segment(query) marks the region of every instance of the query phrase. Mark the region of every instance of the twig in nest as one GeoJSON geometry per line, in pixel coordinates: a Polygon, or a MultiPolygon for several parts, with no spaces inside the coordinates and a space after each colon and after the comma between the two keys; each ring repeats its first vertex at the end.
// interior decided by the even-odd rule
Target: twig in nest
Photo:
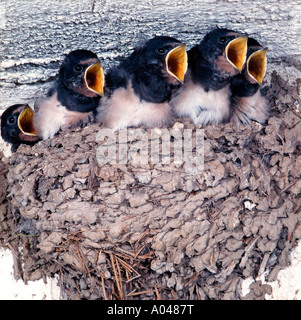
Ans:
{"type": "Polygon", "coordinates": [[[101,283],[99,280],[96,280],[97,283],[101,285],[103,293],[103,296],[105,300],[113,300],[113,296],[112,293],[115,293],[113,284],[106,278],[106,277],[101,271],[97,271],[98,277],[99,275],[101,279],[101,283]],[[108,289],[110,290],[107,294],[107,291],[108,289]],[[108,288],[107,290],[106,286],[106,284],[108,288]],[[109,293],[109,297],[108,295],[109,293]]]}
{"type": "Polygon", "coordinates": [[[105,285],[104,278],[101,274],[101,282],[104,298],[106,300],[108,300],[107,293],[106,295],[105,285]]]}
{"type": "Polygon", "coordinates": [[[152,290],[147,290],[143,291],[135,292],[135,290],[134,290],[126,296],[130,297],[144,294],[151,293],[154,291],[152,290]]]}
{"type": "Polygon", "coordinates": [[[116,255],[118,255],[122,257],[126,256],[127,259],[130,259],[130,257],[134,257],[134,254],[128,251],[121,248],[116,247],[115,249],[114,247],[115,252],[113,253],[116,255]],[[119,251],[119,253],[117,252],[115,251],[119,251]]]}
{"type": "Polygon", "coordinates": [[[129,274],[136,274],[136,276],[133,276],[132,278],[126,277],[128,278],[126,282],[129,282],[135,279],[140,277],[142,275],[140,274],[131,266],[123,260],[120,258],[116,256],[115,260],[116,258],[124,268],[128,275],[129,274]]]}
{"type": "Polygon", "coordinates": [[[89,229],[84,229],[86,230],[80,230],[73,234],[68,237],[65,241],[61,243],[61,245],[57,247],[56,251],[64,251],[64,247],[63,246],[67,243],[71,241],[79,241],[82,239],[79,237],[77,237],[78,235],[83,233],[84,232],[89,231],[89,229]]]}
{"type": "Polygon", "coordinates": [[[280,195],[285,192],[291,187],[297,183],[298,179],[296,177],[287,187],[282,190],[281,191],[279,194],[280,195]]]}
{"type": "Polygon", "coordinates": [[[157,284],[154,288],[156,294],[157,300],[162,300],[161,295],[157,286],[157,284]]]}
{"type": "Polygon", "coordinates": [[[74,252],[75,252],[81,263],[83,271],[82,269],[82,271],[83,273],[88,274],[91,284],[92,290],[93,291],[95,287],[95,283],[92,276],[88,266],[86,258],[83,253],[80,247],[78,246],[73,245],[72,248],[74,252]]]}
{"type": "Polygon", "coordinates": [[[120,271],[118,262],[114,257],[112,253],[110,253],[110,257],[113,270],[117,287],[119,294],[119,298],[122,300],[124,300],[122,288],[122,284],[120,276],[120,271]],[[118,274],[115,265],[115,260],[118,270],[118,274]]]}
{"type": "Polygon", "coordinates": [[[136,245],[140,242],[141,242],[144,237],[149,233],[150,229],[148,227],[139,237],[136,241],[135,244],[136,245]]]}
{"type": "Polygon", "coordinates": [[[195,273],[188,281],[184,286],[185,287],[189,286],[189,285],[197,279],[201,272],[195,272],[195,273]]]}

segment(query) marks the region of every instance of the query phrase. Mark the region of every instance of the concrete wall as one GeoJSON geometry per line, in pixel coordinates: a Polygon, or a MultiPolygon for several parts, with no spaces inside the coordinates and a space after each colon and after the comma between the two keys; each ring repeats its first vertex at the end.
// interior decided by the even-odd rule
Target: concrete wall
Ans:
{"type": "Polygon", "coordinates": [[[164,34],[174,36],[187,43],[189,48],[200,40],[205,32],[217,26],[231,28],[247,32],[269,48],[269,70],[279,69],[289,81],[293,81],[300,76],[301,54],[301,2],[297,0],[246,1],[230,0],[226,1],[212,0],[180,0],[176,1],[142,0],[109,0],[47,0],[43,1],[31,0],[0,0],[0,111],[12,104],[21,101],[33,103],[36,96],[46,91],[56,74],[63,55],[71,50],[79,48],[87,48],[99,54],[102,58],[104,67],[107,68],[129,53],[141,39],[164,34]]]}

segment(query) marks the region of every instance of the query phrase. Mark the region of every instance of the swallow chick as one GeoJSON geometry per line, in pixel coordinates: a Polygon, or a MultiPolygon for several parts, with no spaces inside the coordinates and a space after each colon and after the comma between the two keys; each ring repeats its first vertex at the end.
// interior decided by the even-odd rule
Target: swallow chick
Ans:
{"type": "Polygon", "coordinates": [[[173,116],[170,107],[169,102],[173,94],[178,90],[182,83],[187,69],[187,60],[186,45],[171,37],[163,36],[157,36],[148,41],[141,47],[135,49],[134,52],[116,67],[110,70],[106,77],[106,90],[105,98],[98,110],[98,121],[102,126],[116,130],[127,127],[136,127],[143,125],[150,128],[157,127],[166,127],[173,124],[173,116]]]}
{"type": "Polygon", "coordinates": [[[206,34],[200,43],[188,51],[188,70],[183,85],[171,101],[172,108],[177,117],[188,117],[196,124],[201,125],[216,124],[228,121],[230,114],[230,79],[242,70],[246,60],[247,46],[247,36],[241,33],[226,29],[217,28],[206,34]]]}
{"type": "Polygon", "coordinates": [[[33,122],[34,116],[34,111],[26,104],[17,104],[12,106],[11,106],[4,111],[1,117],[1,135],[4,141],[9,142],[12,146],[12,151],[16,150],[20,144],[25,144],[32,145],[40,140],[34,128],[33,122]]]}
{"type": "Polygon", "coordinates": [[[34,127],[38,135],[44,140],[52,137],[61,129],[63,130],[69,127],[73,127],[82,124],[88,123],[91,117],[96,110],[104,90],[104,73],[99,60],[96,54],[87,50],[76,50],[69,53],[65,58],[60,68],[58,78],[54,85],[49,91],[46,96],[36,101],[34,108],[35,112],[34,123],[34,127]]]}
{"type": "Polygon", "coordinates": [[[248,38],[248,48],[246,65],[241,74],[236,75],[231,81],[231,89],[232,93],[231,100],[232,110],[231,121],[238,123],[248,124],[252,120],[263,123],[268,119],[269,111],[269,106],[268,101],[261,92],[260,88],[267,70],[267,48],[263,48],[254,38],[248,38]]]}

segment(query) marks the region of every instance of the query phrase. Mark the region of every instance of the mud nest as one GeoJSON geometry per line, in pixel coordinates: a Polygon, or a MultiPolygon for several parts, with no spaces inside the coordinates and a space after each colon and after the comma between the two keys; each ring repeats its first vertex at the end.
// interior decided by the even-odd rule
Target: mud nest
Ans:
{"type": "MultiPolygon", "coordinates": [[[[97,149],[104,143],[98,136],[99,128],[96,124],[59,134],[54,139],[40,142],[34,146],[21,146],[11,157],[8,163],[2,161],[0,170],[1,180],[0,200],[1,242],[13,250],[15,259],[15,277],[21,277],[26,281],[57,274],[65,299],[261,299],[272,288],[259,282],[252,285],[250,293],[244,298],[241,292],[241,284],[244,279],[264,274],[267,281],[275,280],[278,272],[289,264],[289,254],[301,235],[300,197],[301,185],[301,143],[300,102],[297,87],[289,87],[275,71],[265,92],[272,105],[271,116],[266,126],[255,123],[237,128],[230,124],[218,126],[209,126],[204,129],[204,170],[199,174],[188,174],[184,164],[167,163],[139,165],[139,160],[134,164],[100,164],[97,158],[97,149]]],[[[179,130],[195,127],[188,121],[176,124],[179,130]]],[[[141,140],[136,137],[128,143],[139,151],[141,140]]]]}

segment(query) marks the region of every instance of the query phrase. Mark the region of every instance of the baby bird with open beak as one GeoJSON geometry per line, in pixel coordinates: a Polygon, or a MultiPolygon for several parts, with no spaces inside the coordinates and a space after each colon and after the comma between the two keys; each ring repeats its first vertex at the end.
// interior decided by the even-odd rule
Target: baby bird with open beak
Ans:
{"type": "Polygon", "coordinates": [[[11,144],[12,151],[16,150],[20,144],[25,144],[32,145],[40,140],[36,133],[33,123],[34,113],[32,109],[26,104],[17,104],[7,108],[3,113],[1,117],[1,135],[3,140],[11,144]]]}
{"type": "Polygon", "coordinates": [[[211,123],[217,124],[228,121],[230,116],[230,80],[242,70],[246,60],[247,46],[247,36],[241,33],[226,29],[217,28],[206,34],[200,43],[188,51],[188,70],[182,87],[171,101],[172,108],[176,116],[181,117],[189,117],[196,125],[207,125],[211,123]]]}
{"type": "Polygon", "coordinates": [[[267,65],[267,48],[263,48],[254,38],[248,38],[248,48],[246,65],[241,74],[236,75],[231,81],[231,88],[232,94],[231,98],[232,110],[231,120],[238,124],[241,123],[245,124],[250,122],[252,120],[263,123],[268,119],[269,111],[269,106],[267,98],[261,93],[260,87],[266,73],[267,65]]]}
{"type": "Polygon", "coordinates": [[[136,127],[142,125],[150,128],[157,127],[167,127],[173,125],[173,116],[170,107],[169,102],[172,96],[181,86],[187,69],[187,59],[186,46],[179,41],[173,38],[165,36],[157,36],[146,42],[144,46],[135,49],[133,53],[117,66],[110,70],[106,77],[106,94],[98,110],[98,121],[103,126],[116,130],[128,127],[136,127]]]}
{"type": "Polygon", "coordinates": [[[39,137],[45,140],[54,136],[60,129],[64,130],[65,128],[72,127],[82,124],[88,123],[95,113],[100,101],[104,88],[104,73],[99,60],[96,54],[87,50],[76,50],[69,53],[65,58],[60,68],[58,78],[53,87],[51,88],[46,96],[36,101],[34,108],[35,112],[34,121],[34,127],[39,137]]]}

